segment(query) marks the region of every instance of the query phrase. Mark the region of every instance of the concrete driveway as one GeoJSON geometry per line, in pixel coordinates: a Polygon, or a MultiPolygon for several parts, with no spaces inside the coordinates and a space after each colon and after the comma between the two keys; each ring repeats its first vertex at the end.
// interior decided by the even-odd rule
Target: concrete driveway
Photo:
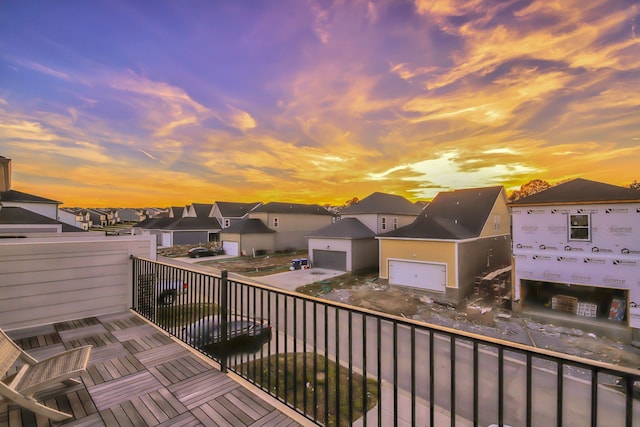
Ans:
{"type": "Polygon", "coordinates": [[[299,287],[320,281],[329,279],[346,274],[346,272],[342,271],[319,268],[312,268],[310,269],[306,269],[296,270],[259,277],[252,277],[251,280],[285,290],[294,291],[299,287]]]}

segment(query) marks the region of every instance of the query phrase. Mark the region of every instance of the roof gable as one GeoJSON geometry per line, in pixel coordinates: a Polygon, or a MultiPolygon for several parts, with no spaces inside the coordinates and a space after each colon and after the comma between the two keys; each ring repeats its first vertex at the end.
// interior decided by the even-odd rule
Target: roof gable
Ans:
{"type": "Polygon", "coordinates": [[[396,237],[459,240],[478,237],[481,233],[490,213],[499,197],[504,194],[502,186],[481,188],[465,189],[439,193],[417,218],[413,223],[381,235],[381,237],[396,237]]]}
{"type": "Polygon", "coordinates": [[[333,215],[323,207],[317,204],[302,204],[279,202],[271,202],[255,208],[253,212],[273,213],[284,214],[297,214],[320,215],[333,215]]]}
{"type": "Polygon", "coordinates": [[[199,218],[207,218],[211,212],[213,205],[214,204],[193,203],[192,206],[196,216],[199,218]]]}
{"type": "Polygon", "coordinates": [[[217,201],[215,202],[222,217],[229,218],[242,218],[262,203],[260,202],[245,203],[233,202],[221,202],[217,201]]]}
{"type": "Polygon", "coordinates": [[[509,203],[509,205],[526,205],[549,204],[582,203],[633,202],[640,202],[640,190],[632,189],[580,178],[572,180],[509,203]]]}
{"type": "Polygon", "coordinates": [[[373,238],[376,234],[359,220],[355,218],[345,218],[341,220],[315,231],[307,237],[318,238],[343,238],[354,239],[373,238]]]}
{"type": "Polygon", "coordinates": [[[395,214],[418,215],[422,209],[401,196],[378,192],[374,192],[357,203],[341,210],[340,214],[363,214],[380,213],[395,214]]]}

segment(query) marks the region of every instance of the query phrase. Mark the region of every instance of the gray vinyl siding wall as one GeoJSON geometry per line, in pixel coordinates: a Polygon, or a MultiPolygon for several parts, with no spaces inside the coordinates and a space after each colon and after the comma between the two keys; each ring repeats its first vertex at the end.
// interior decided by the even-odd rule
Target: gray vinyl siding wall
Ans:
{"type": "Polygon", "coordinates": [[[0,283],[0,327],[6,330],[18,329],[127,310],[131,304],[131,255],[155,259],[156,249],[155,239],[149,236],[101,237],[73,237],[27,238],[0,242],[0,269],[2,276],[0,283]]]}
{"type": "Polygon", "coordinates": [[[379,264],[379,245],[378,240],[373,238],[369,239],[361,239],[352,241],[352,271],[357,272],[372,269],[377,269],[379,264]]]}

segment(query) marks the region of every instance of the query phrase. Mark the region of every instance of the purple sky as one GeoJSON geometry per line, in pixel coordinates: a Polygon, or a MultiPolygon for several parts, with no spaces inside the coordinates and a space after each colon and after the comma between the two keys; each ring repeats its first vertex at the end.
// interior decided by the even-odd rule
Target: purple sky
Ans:
{"type": "Polygon", "coordinates": [[[554,182],[579,177],[625,186],[640,178],[640,41],[637,34],[640,6],[637,1],[334,1],[277,0],[267,1],[61,1],[3,0],[0,10],[0,155],[12,158],[14,189],[80,206],[161,206],[216,201],[284,201],[340,204],[353,197],[363,198],[375,191],[399,194],[412,200],[429,199],[446,189],[501,185],[511,191],[534,177],[554,182]]]}

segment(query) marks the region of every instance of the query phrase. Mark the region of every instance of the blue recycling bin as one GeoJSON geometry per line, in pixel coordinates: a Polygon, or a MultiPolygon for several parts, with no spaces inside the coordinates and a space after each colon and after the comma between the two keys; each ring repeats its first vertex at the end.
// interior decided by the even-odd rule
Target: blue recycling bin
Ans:
{"type": "Polygon", "coordinates": [[[299,259],[293,259],[292,262],[292,268],[296,270],[301,269],[301,260],[299,259]]]}

